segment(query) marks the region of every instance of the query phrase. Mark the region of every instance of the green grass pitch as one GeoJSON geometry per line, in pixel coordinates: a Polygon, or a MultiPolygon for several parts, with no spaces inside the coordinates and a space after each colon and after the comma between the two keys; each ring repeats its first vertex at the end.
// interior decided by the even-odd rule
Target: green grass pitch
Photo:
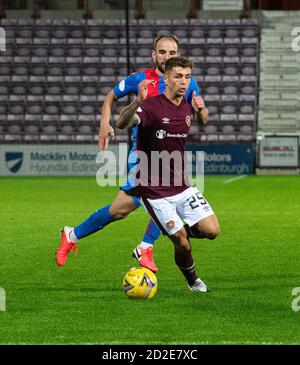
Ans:
{"type": "Polygon", "coordinates": [[[300,313],[292,310],[292,289],[300,286],[300,177],[273,177],[249,176],[226,184],[227,176],[206,176],[204,194],[219,217],[223,233],[214,241],[202,240],[192,240],[193,252],[199,274],[214,291],[207,293],[194,293],[189,291],[183,277],[174,263],[172,243],[165,237],[160,238],[155,245],[156,263],[158,267],[158,292],[152,300],[129,300],[122,291],[122,277],[128,269],[137,265],[131,254],[143,233],[149,218],[141,207],[124,220],[112,224],[101,231],[84,239],[78,245],[79,253],[76,257],[72,252],[65,267],[56,267],[54,256],[60,241],[59,229],[65,225],[76,225],[99,207],[111,202],[119,188],[99,188],[93,178],[0,178],[1,225],[0,246],[0,287],[6,291],[6,311],[0,311],[0,343],[47,344],[189,344],[300,343],[300,313]]]}

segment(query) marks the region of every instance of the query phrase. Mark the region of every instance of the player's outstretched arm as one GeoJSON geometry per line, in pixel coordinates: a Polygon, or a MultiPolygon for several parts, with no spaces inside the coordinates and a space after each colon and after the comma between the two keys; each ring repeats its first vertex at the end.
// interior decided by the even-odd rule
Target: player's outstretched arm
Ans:
{"type": "Polygon", "coordinates": [[[149,83],[153,82],[153,80],[143,80],[140,84],[139,82],[138,90],[138,94],[136,99],[130,104],[122,110],[118,118],[116,123],[118,128],[123,129],[127,129],[139,123],[141,121],[140,120],[139,116],[135,114],[137,110],[145,99],[147,98],[148,94],[148,87],[147,87],[149,83]]]}
{"type": "Polygon", "coordinates": [[[137,98],[133,102],[123,109],[117,119],[116,123],[118,128],[123,129],[128,129],[135,125],[139,123],[140,119],[137,114],[135,114],[138,108],[140,107],[141,103],[137,98]]]}
{"type": "Polygon", "coordinates": [[[107,150],[109,142],[109,138],[114,136],[114,131],[110,124],[111,113],[113,105],[113,104],[117,99],[112,89],[106,96],[103,104],[101,113],[100,122],[99,134],[98,145],[99,150],[102,151],[107,150]]]}
{"type": "Polygon", "coordinates": [[[205,106],[203,98],[200,96],[196,96],[196,92],[194,90],[192,97],[192,105],[198,115],[198,122],[203,124],[204,125],[208,123],[208,120],[209,112],[207,108],[205,106]]]}

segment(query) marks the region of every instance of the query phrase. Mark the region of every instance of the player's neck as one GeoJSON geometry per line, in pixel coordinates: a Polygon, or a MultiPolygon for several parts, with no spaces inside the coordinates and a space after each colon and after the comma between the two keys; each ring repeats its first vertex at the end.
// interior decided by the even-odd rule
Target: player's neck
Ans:
{"type": "Polygon", "coordinates": [[[163,76],[164,75],[163,72],[162,72],[157,68],[159,67],[155,67],[155,71],[159,76],[163,76]]]}
{"type": "Polygon", "coordinates": [[[177,106],[180,105],[181,102],[183,98],[183,96],[179,96],[173,93],[171,93],[167,88],[164,93],[164,94],[167,98],[169,100],[174,104],[177,106]]]}

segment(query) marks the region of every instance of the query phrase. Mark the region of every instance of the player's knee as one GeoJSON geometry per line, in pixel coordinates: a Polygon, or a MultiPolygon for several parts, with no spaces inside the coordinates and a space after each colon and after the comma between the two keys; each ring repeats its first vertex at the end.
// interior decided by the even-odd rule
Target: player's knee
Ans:
{"type": "Polygon", "coordinates": [[[129,213],[128,210],[124,209],[125,208],[115,207],[111,206],[109,212],[113,219],[116,220],[120,220],[126,218],[129,213]]]}
{"type": "Polygon", "coordinates": [[[215,226],[208,227],[205,232],[205,236],[210,240],[214,240],[215,239],[219,236],[220,232],[220,226],[218,225],[213,225],[215,226]]]}
{"type": "Polygon", "coordinates": [[[193,235],[194,233],[195,237],[200,236],[198,237],[202,236],[202,238],[206,238],[210,240],[213,240],[217,238],[217,237],[220,233],[220,226],[217,224],[212,224],[204,227],[196,227],[198,226],[193,227],[193,235]]]}

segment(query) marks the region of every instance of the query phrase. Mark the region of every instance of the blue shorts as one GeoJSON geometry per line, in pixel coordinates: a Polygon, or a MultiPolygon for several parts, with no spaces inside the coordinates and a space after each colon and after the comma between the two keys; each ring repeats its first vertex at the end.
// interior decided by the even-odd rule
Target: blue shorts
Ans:
{"type": "Polygon", "coordinates": [[[133,144],[130,152],[128,156],[128,177],[126,181],[120,188],[122,190],[128,195],[130,195],[133,199],[137,207],[138,207],[142,206],[139,200],[135,195],[135,186],[136,172],[138,164],[138,158],[136,150],[136,137],[137,129],[135,126],[132,131],[133,133],[133,144]]]}
{"type": "Polygon", "coordinates": [[[129,180],[125,180],[127,181],[120,187],[120,190],[124,191],[125,193],[133,198],[134,202],[138,208],[139,206],[140,208],[141,204],[139,200],[135,195],[135,187],[131,184],[130,184],[129,180]]]}

